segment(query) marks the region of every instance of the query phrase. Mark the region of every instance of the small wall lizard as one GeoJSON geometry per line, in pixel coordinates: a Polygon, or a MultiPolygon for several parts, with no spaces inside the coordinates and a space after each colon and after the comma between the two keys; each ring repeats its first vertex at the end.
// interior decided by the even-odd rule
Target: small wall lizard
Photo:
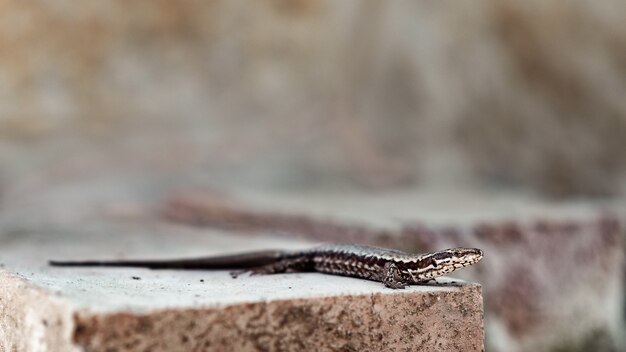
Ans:
{"type": "Polygon", "coordinates": [[[359,245],[328,244],[306,250],[296,251],[262,251],[212,257],[168,260],[123,260],[101,261],[49,261],[52,266],[70,266],[141,267],[155,269],[179,269],[183,270],[224,269],[245,269],[234,273],[233,278],[246,271],[252,274],[272,274],[290,272],[315,272],[354,277],[382,282],[387,288],[400,289],[412,284],[423,284],[438,277],[480,261],[483,256],[482,250],[474,248],[453,248],[425,254],[412,254],[396,250],[359,245]]]}

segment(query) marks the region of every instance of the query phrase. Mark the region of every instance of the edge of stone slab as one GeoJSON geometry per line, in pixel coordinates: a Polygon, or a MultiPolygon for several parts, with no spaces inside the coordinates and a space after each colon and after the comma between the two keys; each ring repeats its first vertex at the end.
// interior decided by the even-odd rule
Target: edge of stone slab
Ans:
{"type": "Polygon", "coordinates": [[[119,351],[184,351],[193,350],[222,351],[226,350],[249,351],[296,351],[307,350],[313,346],[319,350],[382,350],[389,348],[404,350],[421,349],[447,351],[484,351],[484,334],[482,286],[475,283],[463,282],[458,286],[449,286],[458,289],[431,291],[396,291],[354,294],[325,295],[302,298],[264,300],[215,306],[205,306],[182,308],[160,308],[144,312],[92,312],[85,308],[74,313],[76,328],[73,338],[74,342],[90,351],[110,350],[119,351]],[[417,323],[410,316],[422,316],[417,323]],[[433,308],[438,303],[445,305],[433,308]]]}
{"type": "Polygon", "coordinates": [[[59,351],[76,352],[80,351],[71,340],[74,333],[74,325],[73,308],[62,299],[55,296],[52,292],[32,284],[22,276],[3,269],[0,274],[0,351],[59,351]],[[37,302],[36,306],[33,302],[37,302]]]}

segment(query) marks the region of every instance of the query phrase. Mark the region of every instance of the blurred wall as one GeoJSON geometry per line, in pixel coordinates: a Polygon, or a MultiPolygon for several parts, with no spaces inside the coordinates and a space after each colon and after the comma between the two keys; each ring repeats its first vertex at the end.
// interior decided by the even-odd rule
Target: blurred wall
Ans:
{"type": "Polygon", "coordinates": [[[386,189],[405,186],[466,186],[505,187],[560,197],[623,195],[626,183],[624,143],[626,139],[626,2],[615,0],[585,1],[360,1],[278,0],[256,1],[20,1],[0,0],[0,196],[36,191],[40,187],[102,177],[123,178],[127,175],[155,178],[239,182],[265,187],[346,187],[386,189]]]}

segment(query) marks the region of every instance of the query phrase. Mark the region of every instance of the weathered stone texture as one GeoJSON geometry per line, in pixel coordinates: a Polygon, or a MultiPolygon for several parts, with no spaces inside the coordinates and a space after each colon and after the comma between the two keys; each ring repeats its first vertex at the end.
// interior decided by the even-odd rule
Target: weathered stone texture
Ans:
{"type": "Polygon", "coordinates": [[[68,306],[48,292],[33,285],[23,278],[2,269],[0,273],[0,351],[13,352],[29,351],[36,352],[42,351],[78,352],[71,340],[71,336],[73,327],[72,320],[68,306]]]}
{"type": "Polygon", "coordinates": [[[480,287],[475,285],[465,285],[446,292],[409,292],[302,299],[283,301],[255,302],[212,309],[200,308],[156,311],[146,315],[122,313],[104,315],[76,314],[77,327],[74,333],[74,341],[88,351],[118,350],[123,351],[214,351],[300,351],[307,350],[330,351],[380,351],[384,350],[405,351],[423,350],[452,351],[483,351],[482,310],[480,287]]]}

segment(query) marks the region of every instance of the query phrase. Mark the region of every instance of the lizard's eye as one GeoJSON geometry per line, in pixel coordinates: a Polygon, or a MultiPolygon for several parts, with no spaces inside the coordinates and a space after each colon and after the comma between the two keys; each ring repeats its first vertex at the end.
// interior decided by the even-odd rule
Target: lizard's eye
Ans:
{"type": "Polygon", "coordinates": [[[434,268],[438,268],[436,267],[438,266],[436,261],[434,259],[433,261],[432,259],[431,264],[434,268]]]}

